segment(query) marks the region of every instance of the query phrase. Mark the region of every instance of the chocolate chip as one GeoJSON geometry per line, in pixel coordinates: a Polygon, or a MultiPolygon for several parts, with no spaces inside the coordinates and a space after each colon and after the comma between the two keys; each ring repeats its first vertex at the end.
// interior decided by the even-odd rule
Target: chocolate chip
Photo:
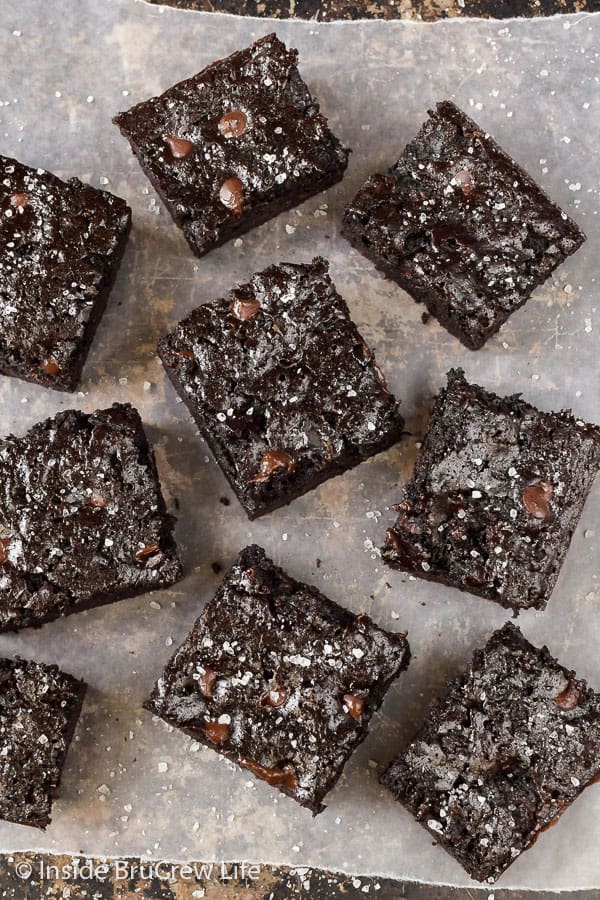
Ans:
{"type": "Polygon", "coordinates": [[[248,123],[247,116],[240,110],[233,110],[224,114],[219,121],[218,126],[219,131],[224,137],[229,138],[239,137],[246,131],[248,123]]]}
{"type": "Polygon", "coordinates": [[[182,159],[188,156],[193,149],[194,145],[189,140],[170,135],[165,135],[164,140],[168,143],[172,156],[177,159],[182,159]]]}
{"type": "Polygon", "coordinates": [[[103,497],[98,494],[92,494],[90,501],[91,506],[98,508],[106,508],[107,504],[103,497]]]}
{"type": "Polygon", "coordinates": [[[348,712],[357,722],[360,721],[364,706],[364,700],[352,694],[344,694],[343,699],[344,706],[346,707],[348,712]]]}
{"type": "Polygon", "coordinates": [[[204,672],[200,674],[198,681],[201,693],[208,698],[212,698],[214,690],[214,687],[218,679],[218,675],[215,671],[208,667],[204,667],[204,672]]]}
{"type": "Polygon", "coordinates": [[[59,374],[60,370],[60,367],[58,363],[53,357],[50,357],[41,363],[40,368],[44,371],[49,375],[53,377],[59,374]]]}
{"type": "Polygon", "coordinates": [[[233,315],[240,321],[247,321],[255,317],[261,308],[258,300],[254,298],[246,298],[236,297],[231,301],[230,308],[233,315]]]}
{"type": "Polygon", "coordinates": [[[222,569],[222,565],[216,561],[211,564],[211,566],[212,570],[215,575],[217,575],[221,573],[222,569]]]}
{"type": "Polygon", "coordinates": [[[258,777],[272,786],[279,787],[284,787],[292,791],[296,791],[298,786],[296,775],[292,766],[288,763],[282,767],[274,766],[276,767],[267,768],[248,758],[240,757],[240,763],[246,767],[258,777]]]}
{"type": "Polygon", "coordinates": [[[284,469],[291,473],[295,471],[296,466],[293,457],[285,451],[273,450],[267,452],[262,456],[258,474],[250,479],[250,483],[263,483],[268,481],[274,472],[284,469]]]}
{"type": "Polygon", "coordinates": [[[23,208],[27,205],[29,197],[28,193],[15,193],[10,196],[10,202],[11,206],[18,208],[23,208]]]}
{"type": "Polygon", "coordinates": [[[4,537],[0,539],[0,565],[4,564],[8,559],[8,555],[7,550],[13,537],[4,537]]]}
{"type": "Polygon", "coordinates": [[[211,721],[203,723],[202,728],[204,734],[209,741],[217,746],[221,746],[229,740],[231,733],[231,728],[229,724],[221,723],[217,721],[211,721]]]}
{"type": "Polygon", "coordinates": [[[578,706],[581,698],[581,686],[579,682],[572,680],[570,680],[567,685],[554,699],[557,706],[564,710],[571,710],[578,706]]]}
{"type": "Polygon", "coordinates": [[[550,511],[549,501],[553,493],[553,489],[552,485],[546,482],[540,482],[534,485],[527,486],[523,491],[522,497],[524,506],[533,518],[542,520],[548,518],[550,511]]]}
{"type": "Polygon", "coordinates": [[[243,185],[239,178],[235,177],[231,177],[224,182],[220,188],[219,197],[222,204],[237,215],[241,215],[243,210],[244,196],[244,190],[243,185]]]}
{"type": "Polygon", "coordinates": [[[473,180],[470,171],[462,169],[464,170],[458,170],[453,176],[453,180],[460,188],[464,196],[469,196],[471,192],[473,180]]]}
{"type": "Polygon", "coordinates": [[[264,706],[274,708],[278,708],[284,705],[288,699],[288,695],[285,690],[277,688],[273,688],[262,695],[260,701],[261,706],[264,706]]]}
{"type": "Polygon", "coordinates": [[[138,562],[144,562],[154,556],[158,553],[160,553],[160,546],[157,544],[150,544],[152,545],[147,545],[141,548],[136,552],[135,557],[138,562]]]}

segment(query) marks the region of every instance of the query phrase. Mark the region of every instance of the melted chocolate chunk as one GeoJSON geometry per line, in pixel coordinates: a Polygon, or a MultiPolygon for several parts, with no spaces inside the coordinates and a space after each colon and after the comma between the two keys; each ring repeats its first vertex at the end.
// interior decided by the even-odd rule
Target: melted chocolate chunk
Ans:
{"type": "Polygon", "coordinates": [[[182,229],[193,252],[200,255],[293,207],[342,179],[349,153],[331,132],[317,103],[300,77],[297,67],[297,51],[288,49],[271,33],[249,47],[212,64],[196,75],[170,88],[162,96],[146,100],[114,119],[173,218],[182,229]],[[172,136],[182,131],[191,139],[183,141],[172,136]],[[173,151],[165,153],[165,139],[173,151]],[[234,173],[243,173],[243,182],[234,173]],[[251,128],[246,110],[251,112],[251,128]]]}
{"type": "Polygon", "coordinates": [[[349,242],[419,302],[424,302],[429,312],[468,348],[478,350],[570,254],[574,253],[585,240],[584,232],[557,207],[536,184],[480,127],[449,101],[438,103],[413,141],[408,144],[397,163],[385,174],[376,174],[367,180],[345,212],[343,231],[349,242]]]}
{"type": "MultiPolygon", "coordinates": [[[[529,643],[511,622],[493,634],[484,648],[475,652],[468,671],[450,685],[445,697],[431,707],[422,728],[383,776],[382,781],[427,830],[476,880],[494,882],[562,813],[588,785],[600,776],[600,696],[558,663],[543,646],[540,650],[529,643]],[[565,683],[577,686],[578,703],[557,704],[565,683]]],[[[571,834],[566,837],[575,848],[576,841],[571,834]]]]}
{"type": "Polygon", "coordinates": [[[59,390],[72,391],[77,388],[93,337],[106,305],[126,243],[131,221],[131,211],[122,199],[73,179],[65,182],[47,172],[30,168],[13,159],[0,156],[0,374],[16,377],[59,390]]]}
{"type": "Polygon", "coordinates": [[[403,422],[395,399],[389,392],[372,354],[353,323],[346,304],[330,280],[327,261],[317,258],[310,265],[281,264],[254,275],[250,283],[234,290],[228,298],[200,306],[159,342],[158,352],[175,387],[189,409],[250,518],[271,511],[397,442],[402,434],[403,422]],[[181,357],[193,347],[193,358],[181,357]]]}
{"type": "Polygon", "coordinates": [[[396,524],[388,530],[382,558],[392,567],[493,600],[516,611],[528,608],[544,609],[550,597],[586,499],[600,465],[600,428],[576,421],[568,411],[545,413],[516,397],[502,398],[466,381],[462,369],[448,372],[448,385],[439,396],[411,478],[404,491],[396,524]],[[554,483],[547,480],[550,472],[554,483]]]}
{"type": "Polygon", "coordinates": [[[241,136],[246,130],[248,126],[248,119],[244,112],[240,110],[233,110],[224,114],[219,121],[218,126],[219,131],[225,138],[236,138],[241,136]]]}
{"type": "Polygon", "coordinates": [[[170,135],[166,135],[165,140],[169,146],[173,158],[178,159],[184,159],[191,153],[194,147],[193,143],[189,140],[180,138],[170,135]]]}
{"type": "Polygon", "coordinates": [[[344,694],[343,698],[343,702],[348,712],[356,721],[360,721],[364,706],[364,700],[352,694],[344,694]]]}
{"type": "Polygon", "coordinates": [[[219,192],[219,198],[222,204],[233,212],[235,215],[240,216],[243,210],[244,202],[244,186],[240,179],[236,177],[230,177],[222,185],[219,192]]]}
{"type": "Polygon", "coordinates": [[[256,316],[260,310],[260,303],[256,298],[250,297],[246,298],[237,296],[232,299],[230,306],[233,315],[240,321],[248,321],[256,316]]]}
{"type": "Polygon", "coordinates": [[[229,724],[221,723],[217,721],[208,721],[201,725],[202,732],[208,741],[214,745],[220,747],[229,741],[231,734],[231,728],[229,724]]]}
{"type": "Polygon", "coordinates": [[[273,708],[278,708],[284,705],[287,701],[288,697],[288,693],[283,689],[275,688],[276,689],[271,689],[261,696],[260,702],[262,706],[267,706],[273,708]]]}
{"type": "Polygon", "coordinates": [[[522,496],[523,504],[532,517],[539,519],[547,519],[551,512],[550,508],[549,501],[553,493],[553,489],[552,485],[546,482],[539,482],[539,483],[525,487],[522,496]]]}
{"type": "Polygon", "coordinates": [[[89,414],[69,410],[34,426],[24,437],[7,436],[1,443],[0,476],[3,492],[0,502],[0,520],[20,529],[13,539],[0,529],[0,562],[4,556],[0,584],[0,631],[9,631],[40,624],[63,615],[171,585],[182,575],[172,534],[174,521],[167,513],[160,488],[153,452],[148,444],[139,415],[130,405],[118,405],[89,414]],[[103,510],[110,505],[110,516],[103,510]]]}
{"type": "Polygon", "coordinates": [[[261,548],[252,545],[243,550],[213,599],[208,603],[182,646],[174,654],[145,706],[166,721],[222,753],[269,784],[293,795],[294,799],[317,814],[323,807],[323,798],[336,783],[349,756],[366,735],[372,713],[378,709],[390,684],[408,664],[410,653],[405,634],[391,634],[380,629],[367,617],[358,617],[330,601],[315,588],[292,579],[270,561],[261,548]],[[219,689],[206,691],[202,675],[218,670],[219,689]],[[343,709],[339,699],[346,695],[347,711],[343,709]]]}

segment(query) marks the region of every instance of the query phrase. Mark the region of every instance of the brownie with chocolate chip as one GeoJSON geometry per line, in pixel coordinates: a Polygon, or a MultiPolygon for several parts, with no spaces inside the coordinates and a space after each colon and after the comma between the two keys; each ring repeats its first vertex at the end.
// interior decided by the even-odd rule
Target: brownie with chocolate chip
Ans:
{"type": "Polygon", "coordinates": [[[355,747],[364,739],[372,715],[380,706],[390,684],[409,663],[410,652],[405,633],[389,633],[376,626],[367,616],[358,616],[330,601],[314,587],[296,581],[268,559],[260,546],[246,546],[158,681],[145,707],[172,725],[219,752],[316,813],[323,809],[323,798],[335,784],[355,747]]]}
{"type": "Polygon", "coordinates": [[[271,33],[248,47],[206,67],[200,73],[168,89],[164,94],[139,104],[114,118],[145,172],[192,249],[199,256],[300,203],[342,179],[349,153],[332,133],[297,68],[298,52],[288,48],[271,33]]]}
{"type": "Polygon", "coordinates": [[[36,425],[23,437],[9,436],[0,442],[0,632],[35,626],[64,615],[171,585],[182,575],[172,532],[175,519],[167,514],[154,459],[137,411],[127,404],[115,404],[109,408],[88,414],[71,409],[36,425]]]}
{"type": "MultiPolygon", "coordinates": [[[[492,635],[484,648],[475,652],[468,670],[451,684],[445,697],[429,710],[424,724],[410,745],[391,765],[381,780],[395,796],[475,880],[493,882],[549,827],[555,824],[567,807],[600,776],[600,696],[554,659],[546,647],[538,648],[527,641],[516,626],[510,622],[492,635]]],[[[568,845],[576,847],[572,834],[568,845]]]]}
{"type": "Polygon", "coordinates": [[[479,349],[571,253],[575,252],[586,238],[578,226],[548,198],[535,181],[500,148],[493,139],[452,103],[448,101],[439,103],[413,141],[404,150],[399,160],[386,174],[376,174],[367,180],[345,212],[343,232],[357,249],[426,308],[452,334],[470,349],[479,349]]]}
{"type": "Polygon", "coordinates": [[[16,823],[45,829],[51,821],[51,811],[53,800],[57,795],[67,754],[79,716],[86,689],[86,684],[54,666],[17,658],[0,660],[0,818],[16,823]]]}
{"type": "Polygon", "coordinates": [[[96,330],[103,313],[121,261],[131,224],[131,211],[122,199],[72,178],[66,182],[41,169],[34,169],[0,155],[0,373],[63,391],[74,391],[79,384],[83,367],[96,330]]]}
{"type": "Polygon", "coordinates": [[[398,521],[388,532],[382,556],[390,566],[491,599],[516,612],[528,608],[544,609],[556,582],[588,494],[600,465],[600,428],[574,419],[570,412],[544,413],[515,396],[503,398],[466,381],[462,370],[450,370],[447,387],[439,394],[413,473],[399,505],[398,521]]]}
{"type": "Polygon", "coordinates": [[[227,298],[201,306],[180,323],[172,333],[160,341],[158,349],[170,379],[188,407],[250,519],[269,512],[395,443],[401,436],[404,422],[371,352],[352,321],[346,304],[337,292],[329,276],[327,261],[317,257],[311,264],[281,264],[254,275],[250,282],[233,290],[227,298]]]}

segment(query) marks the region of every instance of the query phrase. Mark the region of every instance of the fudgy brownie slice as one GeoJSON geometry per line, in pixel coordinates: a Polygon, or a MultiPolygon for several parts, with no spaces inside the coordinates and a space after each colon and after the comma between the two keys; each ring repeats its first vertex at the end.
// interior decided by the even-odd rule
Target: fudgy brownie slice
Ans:
{"type": "Polygon", "coordinates": [[[123,200],[105,191],[96,189],[73,178],[66,182],[43,170],[30,168],[13,159],[0,156],[0,373],[64,391],[73,391],[78,385],[91,342],[102,315],[122,257],[131,223],[131,211],[123,200]]]}
{"type": "Polygon", "coordinates": [[[477,880],[494,882],[519,855],[534,843],[542,831],[554,824],[576,797],[600,776],[600,697],[572,672],[560,665],[543,646],[540,650],[529,643],[514,624],[509,623],[493,634],[484,648],[475,652],[469,669],[451,685],[446,696],[429,710],[424,725],[408,748],[394,761],[381,780],[441,845],[477,880]]]}
{"type": "Polygon", "coordinates": [[[449,101],[439,103],[413,141],[406,147],[397,163],[385,175],[377,174],[367,180],[345,212],[343,231],[350,242],[433,314],[445,328],[472,350],[479,349],[564,259],[577,250],[586,238],[582,231],[554,204],[538,186],[480,127],[449,101]]]}
{"type": "Polygon", "coordinates": [[[17,658],[0,660],[0,818],[16,823],[45,829],[51,820],[51,807],[58,790],[67,754],[81,709],[86,688],[85,683],[61,671],[54,665],[47,665],[17,658]]]}
{"type": "Polygon", "coordinates": [[[228,298],[203,305],[182,321],[170,335],[160,341],[158,350],[172,382],[190,410],[250,518],[254,518],[280,506],[398,441],[404,422],[371,353],[350,317],[347,306],[336,290],[328,274],[328,263],[319,257],[310,264],[281,264],[254,275],[250,283],[233,290],[228,298]]]}
{"type": "Polygon", "coordinates": [[[64,615],[170,585],[180,577],[181,569],[172,534],[174,519],[167,514],[158,479],[154,457],[137,411],[128,405],[114,404],[111,408],[88,414],[71,409],[34,426],[24,437],[9,436],[0,443],[0,632],[39,624],[64,615]]]}
{"type": "Polygon", "coordinates": [[[447,387],[438,397],[424,442],[400,505],[397,523],[388,531],[382,557],[393,567],[485,597],[517,611],[526,608],[544,609],[553,589],[600,462],[600,428],[574,419],[569,411],[544,413],[515,396],[502,398],[466,381],[462,370],[450,370],[447,387]]]}
{"type": "Polygon", "coordinates": [[[170,88],[162,96],[150,99],[115,117],[114,121],[126,137],[145,172],[194,252],[199,256],[292,207],[340,180],[347,166],[348,153],[333,134],[297,69],[297,50],[290,50],[272,33],[247,48],[210,65],[196,75],[170,88]]]}
{"type": "Polygon", "coordinates": [[[380,706],[389,685],[409,663],[410,653],[405,634],[382,631],[367,616],[357,616],[333,603],[313,587],[296,581],[271,562],[259,546],[246,547],[186,639],[167,666],[146,705],[148,709],[206,745],[210,746],[318,814],[323,807],[322,800],[338,779],[349,756],[365,736],[371,716],[380,706]]]}

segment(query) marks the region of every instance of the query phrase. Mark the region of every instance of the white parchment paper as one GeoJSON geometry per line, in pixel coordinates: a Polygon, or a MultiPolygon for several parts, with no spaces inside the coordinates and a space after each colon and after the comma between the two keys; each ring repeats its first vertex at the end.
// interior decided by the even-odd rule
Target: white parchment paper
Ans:
{"type": "MultiPolygon", "coordinates": [[[[339,135],[354,151],[342,184],[200,260],[193,258],[111,121],[111,116],[273,29],[270,22],[163,9],[127,0],[2,0],[0,7],[0,151],[65,176],[75,175],[124,196],[134,209],[134,227],[124,263],[90,356],[80,395],[61,395],[6,378],[0,378],[0,432],[23,432],[37,420],[73,405],[89,410],[125,399],[139,407],[154,443],[168,503],[179,515],[177,532],[187,576],[173,590],[119,603],[13,636],[0,635],[0,652],[56,662],[91,685],[48,833],[0,822],[0,850],[30,849],[182,859],[227,859],[305,865],[463,885],[471,883],[464,873],[378,784],[376,765],[386,764],[418,728],[428,702],[508,614],[493,603],[388,571],[371,548],[380,544],[427,420],[430,401],[450,365],[463,365],[469,377],[502,393],[520,392],[544,409],[572,406],[580,417],[600,421],[600,318],[598,314],[600,90],[600,14],[501,22],[273,23],[280,37],[301,50],[302,71],[339,135]],[[233,284],[273,261],[311,259],[317,252],[331,259],[332,273],[403,406],[413,438],[257,523],[249,524],[154,356],[156,339],[198,303],[224,294],[233,284]],[[229,565],[242,545],[256,540],[295,576],[313,582],[341,605],[370,613],[384,628],[408,629],[414,657],[409,670],[392,689],[365,742],[352,758],[324,813],[315,819],[288,799],[152,718],[140,708],[158,673],[219,583],[211,564],[229,565]],[[423,326],[420,306],[377,274],[338,234],[343,207],[367,175],[391,164],[425,117],[428,105],[452,97],[492,133],[588,233],[588,241],[481,352],[472,354],[432,321],[423,326]]],[[[600,689],[600,562],[600,484],[595,485],[548,610],[521,615],[523,630],[600,689]]],[[[600,887],[600,786],[591,789],[505,874],[500,886],[543,888],[600,887]]]]}

